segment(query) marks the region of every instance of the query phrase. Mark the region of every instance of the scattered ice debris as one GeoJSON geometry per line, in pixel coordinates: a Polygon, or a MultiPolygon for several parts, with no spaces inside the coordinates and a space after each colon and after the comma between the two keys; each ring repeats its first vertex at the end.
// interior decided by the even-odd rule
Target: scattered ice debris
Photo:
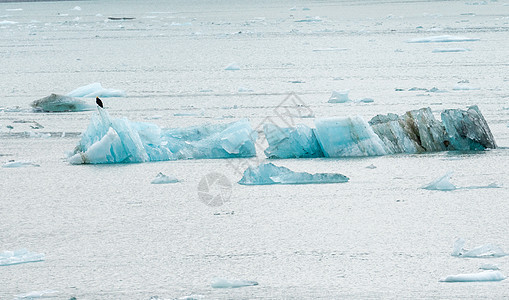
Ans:
{"type": "Polygon", "coordinates": [[[432,51],[434,53],[450,53],[465,52],[470,51],[470,49],[462,48],[437,48],[432,51]]]}
{"type": "Polygon", "coordinates": [[[67,96],[72,97],[125,97],[126,95],[123,90],[109,89],[104,89],[100,83],[93,83],[88,85],[80,87],[68,93],[67,96]]]}
{"type": "Polygon", "coordinates": [[[230,63],[226,68],[225,66],[225,70],[240,70],[240,66],[235,62],[230,63]]]}
{"type": "Polygon", "coordinates": [[[378,168],[374,165],[374,164],[371,164],[365,168],[372,169],[378,168]]]}
{"type": "Polygon", "coordinates": [[[322,156],[327,157],[367,156],[401,153],[416,153],[455,150],[465,151],[472,150],[476,151],[497,147],[488,125],[476,105],[465,110],[453,109],[442,111],[442,119],[443,123],[435,118],[430,108],[409,111],[401,116],[395,114],[377,115],[367,123],[361,116],[354,117],[319,119],[314,119],[316,130],[302,125],[289,128],[283,128],[268,126],[265,132],[269,146],[266,152],[267,156],[273,158],[317,157],[322,156]]]}
{"type": "Polygon", "coordinates": [[[348,94],[349,94],[349,90],[344,90],[340,91],[333,91],[331,96],[328,101],[330,103],[343,103],[350,102],[353,100],[350,100],[348,94]]]}
{"type": "Polygon", "coordinates": [[[443,36],[435,36],[420,38],[415,38],[408,41],[406,42],[411,43],[429,43],[448,42],[461,42],[478,41],[481,39],[477,38],[472,38],[457,36],[445,35],[441,35],[443,36]]]}
{"type": "Polygon", "coordinates": [[[11,168],[28,167],[39,167],[40,165],[27,161],[10,161],[1,166],[4,168],[11,168]]]}
{"type": "Polygon", "coordinates": [[[254,281],[239,280],[235,280],[219,278],[216,278],[212,280],[211,286],[214,288],[237,288],[250,286],[254,286],[258,285],[258,282],[254,281]]]}
{"type": "Polygon", "coordinates": [[[484,270],[500,270],[500,269],[497,265],[493,264],[485,263],[487,264],[482,264],[479,268],[479,269],[484,270]]]}
{"type": "Polygon", "coordinates": [[[443,176],[438,178],[432,182],[422,188],[422,189],[433,190],[448,191],[455,190],[456,186],[450,182],[450,179],[454,172],[450,171],[443,176]]]}
{"type": "Polygon", "coordinates": [[[465,240],[459,237],[455,242],[453,246],[453,251],[450,255],[458,257],[475,258],[482,258],[497,257],[501,257],[509,255],[502,250],[498,245],[494,245],[490,243],[483,245],[477,247],[471,250],[467,250],[463,248],[465,243],[465,240]]]}
{"type": "Polygon", "coordinates": [[[480,90],[480,88],[468,86],[469,85],[460,84],[462,85],[457,85],[453,87],[453,90],[458,91],[463,91],[476,90],[480,90]]]}
{"type": "Polygon", "coordinates": [[[51,94],[51,95],[32,102],[31,105],[35,110],[46,112],[55,112],[78,111],[85,111],[94,109],[95,105],[89,104],[83,100],[67,96],[55,94],[51,94]]]}
{"type": "Polygon", "coordinates": [[[256,155],[255,147],[256,133],[246,119],[226,124],[204,125],[185,128],[163,129],[154,124],[138,122],[132,122],[125,118],[111,118],[106,110],[98,107],[98,113],[93,115],[88,127],[83,133],[80,141],[69,159],[70,164],[130,163],[139,162],[185,159],[216,158],[233,158],[252,157],[256,155]]]}
{"type": "Polygon", "coordinates": [[[271,163],[266,163],[255,167],[252,166],[245,170],[242,179],[237,183],[244,185],[258,185],[281,184],[308,184],[331,183],[341,183],[346,182],[350,179],[342,174],[332,173],[321,173],[311,174],[304,172],[294,172],[287,168],[283,167],[278,167],[271,163]]]}
{"type": "Polygon", "coordinates": [[[178,182],[178,179],[175,177],[166,175],[161,172],[157,174],[157,176],[150,182],[153,184],[163,184],[174,183],[178,182]]]}
{"type": "Polygon", "coordinates": [[[43,298],[47,298],[54,297],[54,293],[55,294],[59,293],[59,291],[53,290],[46,290],[42,291],[35,291],[24,294],[15,295],[16,299],[30,299],[43,298]]]}
{"type": "Polygon", "coordinates": [[[482,271],[484,272],[477,273],[450,275],[440,280],[442,282],[470,282],[491,281],[501,281],[507,278],[499,271],[482,271]]]}
{"type": "Polygon", "coordinates": [[[39,262],[44,260],[45,255],[42,253],[34,253],[30,252],[25,249],[19,249],[21,250],[9,251],[5,251],[2,253],[0,253],[0,266],[4,266],[13,265],[32,262],[39,262]]]}

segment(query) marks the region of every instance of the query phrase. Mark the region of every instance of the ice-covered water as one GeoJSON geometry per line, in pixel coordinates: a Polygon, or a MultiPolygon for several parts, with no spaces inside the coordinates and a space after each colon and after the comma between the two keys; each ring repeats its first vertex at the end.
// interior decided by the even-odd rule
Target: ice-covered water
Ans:
{"type": "MultiPolygon", "coordinates": [[[[459,236],[471,245],[496,244],[506,250],[509,246],[507,231],[509,147],[509,76],[507,58],[509,19],[509,1],[267,1],[97,1],[0,3],[0,163],[27,161],[41,166],[36,168],[0,168],[0,251],[22,249],[45,254],[45,261],[0,267],[0,300],[39,291],[55,290],[57,299],[149,299],[152,295],[170,299],[199,294],[206,299],[301,298],[501,298],[507,295],[507,280],[498,282],[446,283],[438,281],[448,275],[474,273],[482,263],[496,264],[502,274],[508,275],[509,258],[467,259],[450,256],[451,246],[459,236]],[[312,127],[315,118],[361,116],[367,120],[377,114],[398,113],[429,106],[435,114],[445,109],[478,105],[489,125],[499,148],[483,152],[448,152],[348,159],[321,158],[273,160],[276,164],[301,173],[341,173],[351,179],[346,184],[246,186],[236,184],[250,159],[185,160],[139,164],[73,166],[65,161],[66,151],[74,149],[93,112],[33,113],[29,103],[54,93],[63,94],[94,82],[126,92],[127,97],[102,99],[111,116],[172,127],[227,123],[246,118],[261,134],[264,121],[287,127],[301,123],[312,127]],[[455,186],[484,186],[495,181],[502,188],[484,189],[460,189],[447,192],[425,190],[420,188],[451,169],[455,186]],[[257,281],[259,285],[233,289],[213,289],[210,282],[215,278],[257,281]],[[374,102],[327,103],[332,91],[349,90],[350,99],[373,98],[374,102]],[[158,172],[174,175],[180,183],[165,185],[149,183],[158,172]],[[226,203],[212,208],[201,201],[203,193],[218,193],[226,203]],[[408,43],[447,36],[468,38],[460,42],[408,43]],[[222,174],[220,189],[213,191],[209,174],[222,174]],[[465,51],[433,52],[437,49],[469,49],[465,51]],[[239,70],[224,70],[235,61],[239,70]]],[[[257,151],[262,163],[266,142],[257,151]]],[[[83,99],[93,105],[94,98],[83,99]]]]}

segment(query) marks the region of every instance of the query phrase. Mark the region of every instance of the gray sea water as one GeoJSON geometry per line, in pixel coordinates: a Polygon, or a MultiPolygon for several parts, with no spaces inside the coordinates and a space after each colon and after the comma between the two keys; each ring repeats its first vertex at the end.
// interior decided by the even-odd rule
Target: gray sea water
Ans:
{"type": "Polygon", "coordinates": [[[199,294],[205,299],[421,299],[507,299],[508,282],[446,283],[438,281],[447,275],[478,272],[481,263],[497,264],[505,276],[509,275],[509,258],[463,259],[450,256],[455,238],[463,237],[471,247],[493,242],[509,252],[508,218],[509,154],[509,66],[508,61],[509,1],[489,1],[98,1],[0,3],[0,164],[13,160],[31,161],[41,167],[0,168],[0,251],[24,248],[47,256],[40,262],[0,267],[0,300],[33,291],[56,290],[55,299],[148,299],[154,295],[164,300],[199,294]],[[195,160],[134,164],[72,166],[66,160],[66,152],[72,151],[93,112],[33,113],[28,104],[51,93],[65,93],[95,81],[105,87],[126,90],[127,98],[102,98],[111,115],[173,128],[248,118],[255,129],[269,116],[273,121],[312,124],[314,117],[362,115],[366,120],[378,114],[430,107],[438,117],[440,110],[478,104],[500,148],[476,153],[441,153],[344,159],[271,160],[278,165],[305,172],[338,172],[351,178],[348,183],[320,185],[242,186],[237,184],[248,160],[195,160]],[[211,171],[225,175],[232,190],[221,191],[226,204],[213,208],[200,201],[198,184],[211,171]],[[495,182],[503,187],[490,189],[461,189],[449,192],[422,190],[423,185],[453,170],[452,182],[459,187],[486,185],[495,182]],[[213,289],[210,283],[215,277],[258,281],[258,286],[230,289],[213,289]],[[443,35],[462,36],[480,40],[454,43],[406,43],[409,39],[443,35]],[[349,89],[351,99],[372,98],[374,103],[326,103],[332,91],[349,89]],[[295,109],[295,102],[309,110],[306,117],[281,118],[281,107],[295,109]],[[162,186],[149,183],[160,172],[175,175],[181,182],[162,186]],[[467,48],[464,52],[433,52],[433,49],[467,48]],[[425,89],[437,88],[445,92],[409,91],[413,87],[425,89]],[[224,68],[235,61],[241,70],[228,71],[224,68]],[[476,90],[453,90],[460,82],[476,90]],[[136,19],[118,21],[107,17],[136,19]],[[44,128],[33,129],[36,121],[44,128]]]}

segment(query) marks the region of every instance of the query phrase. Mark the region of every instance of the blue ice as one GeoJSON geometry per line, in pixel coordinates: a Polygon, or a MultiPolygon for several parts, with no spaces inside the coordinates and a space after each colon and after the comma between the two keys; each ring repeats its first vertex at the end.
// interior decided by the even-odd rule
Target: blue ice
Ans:
{"type": "Polygon", "coordinates": [[[2,253],[0,253],[0,266],[4,266],[11,265],[26,263],[43,261],[46,256],[42,253],[32,253],[25,249],[19,249],[21,250],[9,251],[5,251],[2,253]]]}
{"type": "Polygon", "coordinates": [[[185,159],[216,158],[230,158],[251,157],[256,155],[255,147],[256,135],[247,119],[227,124],[204,125],[186,128],[162,129],[155,124],[129,121],[125,118],[111,118],[106,110],[98,108],[98,113],[93,115],[88,127],[82,134],[81,140],[69,158],[71,164],[131,163],[185,159]]]}
{"type": "Polygon", "coordinates": [[[321,149],[315,134],[315,130],[305,125],[300,124],[293,128],[282,128],[273,124],[268,123],[264,125],[264,134],[270,146],[265,151],[266,156],[270,158],[302,158],[323,157],[323,153],[321,149]]]}
{"type": "Polygon", "coordinates": [[[342,174],[332,173],[321,173],[311,174],[304,172],[295,172],[285,167],[276,166],[271,163],[267,163],[254,167],[252,166],[245,170],[242,179],[237,183],[244,185],[260,185],[283,184],[307,184],[330,183],[341,183],[346,182],[350,179],[342,174]]]}

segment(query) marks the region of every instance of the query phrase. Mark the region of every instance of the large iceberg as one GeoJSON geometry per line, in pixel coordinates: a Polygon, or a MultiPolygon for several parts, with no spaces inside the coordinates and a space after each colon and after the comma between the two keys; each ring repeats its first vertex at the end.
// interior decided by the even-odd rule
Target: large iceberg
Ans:
{"type": "Polygon", "coordinates": [[[31,105],[35,110],[46,112],[55,112],[78,111],[86,111],[94,109],[95,105],[90,104],[80,99],[69,96],[60,95],[52,93],[51,95],[32,102],[31,105]]]}
{"type": "Polygon", "coordinates": [[[368,123],[361,116],[353,117],[315,119],[316,130],[300,124],[292,128],[278,128],[266,125],[264,129],[269,146],[265,153],[269,158],[326,157],[366,156],[402,153],[418,153],[451,150],[457,150],[462,151],[492,149],[497,147],[488,125],[477,106],[471,106],[467,110],[455,109],[449,109],[442,112],[441,121],[436,119],[430,108],[409,111],[402,115],[391,114],[374,116],[368,123]]]}
{"type": "Polygon", "coordinates": [[[32,253],[25,249],[19,249],[21,250],[9,251],[5,251],[2,253],[0,253],[0,266],[4,266],[11,265],[26,263],[43,261],[46,256],[42,253],[32,253]]]}
{"type": "Polygon", "coordinates": [[[109,89],[104,89],[100,83],[93,83],[88,85],[80,87],[68,93],[67,96],[72,97],[125,97],[126,95],[123,90],[109,89]]]}
{"type": "Polygon", "coordinates": [[[245,170],[242,179],[237,183],[244,185],[259,185],[282,184],[306,184],[329,183],[341,183],[346,182],[350,179],[342,174],[328,173],[321,173],[311,174],[304,172],[294,172],[287,168],[283,167],[278,167],[271,163],[267,163],[256,167],[252,166],[245,170]]]}
{"type": "Polygon", "coordinates": [[[111,118],[106,110],[98,107],[98,114],[94,114],[87,129],[83,133],[80,141],[69,158],[70,164],[131,163],[153,161],[175,160],[180,159],[219,158],[232,158],[251,157],[256,155],[255,147],[256,135],[247,120],[242,120],[227,124],[204,125],[186,128],[162,129],[155,124],[138,122],[132,122],[125,118],[111,118]]]}
{"type": "Polygon", "coordinates": [[[501,281],[505,279],[506,277],[499,271],[482,271],[484,272],[477,273],[450,275],[440,280],[442,282],[469,282],[490,281],[501,281]]]}

